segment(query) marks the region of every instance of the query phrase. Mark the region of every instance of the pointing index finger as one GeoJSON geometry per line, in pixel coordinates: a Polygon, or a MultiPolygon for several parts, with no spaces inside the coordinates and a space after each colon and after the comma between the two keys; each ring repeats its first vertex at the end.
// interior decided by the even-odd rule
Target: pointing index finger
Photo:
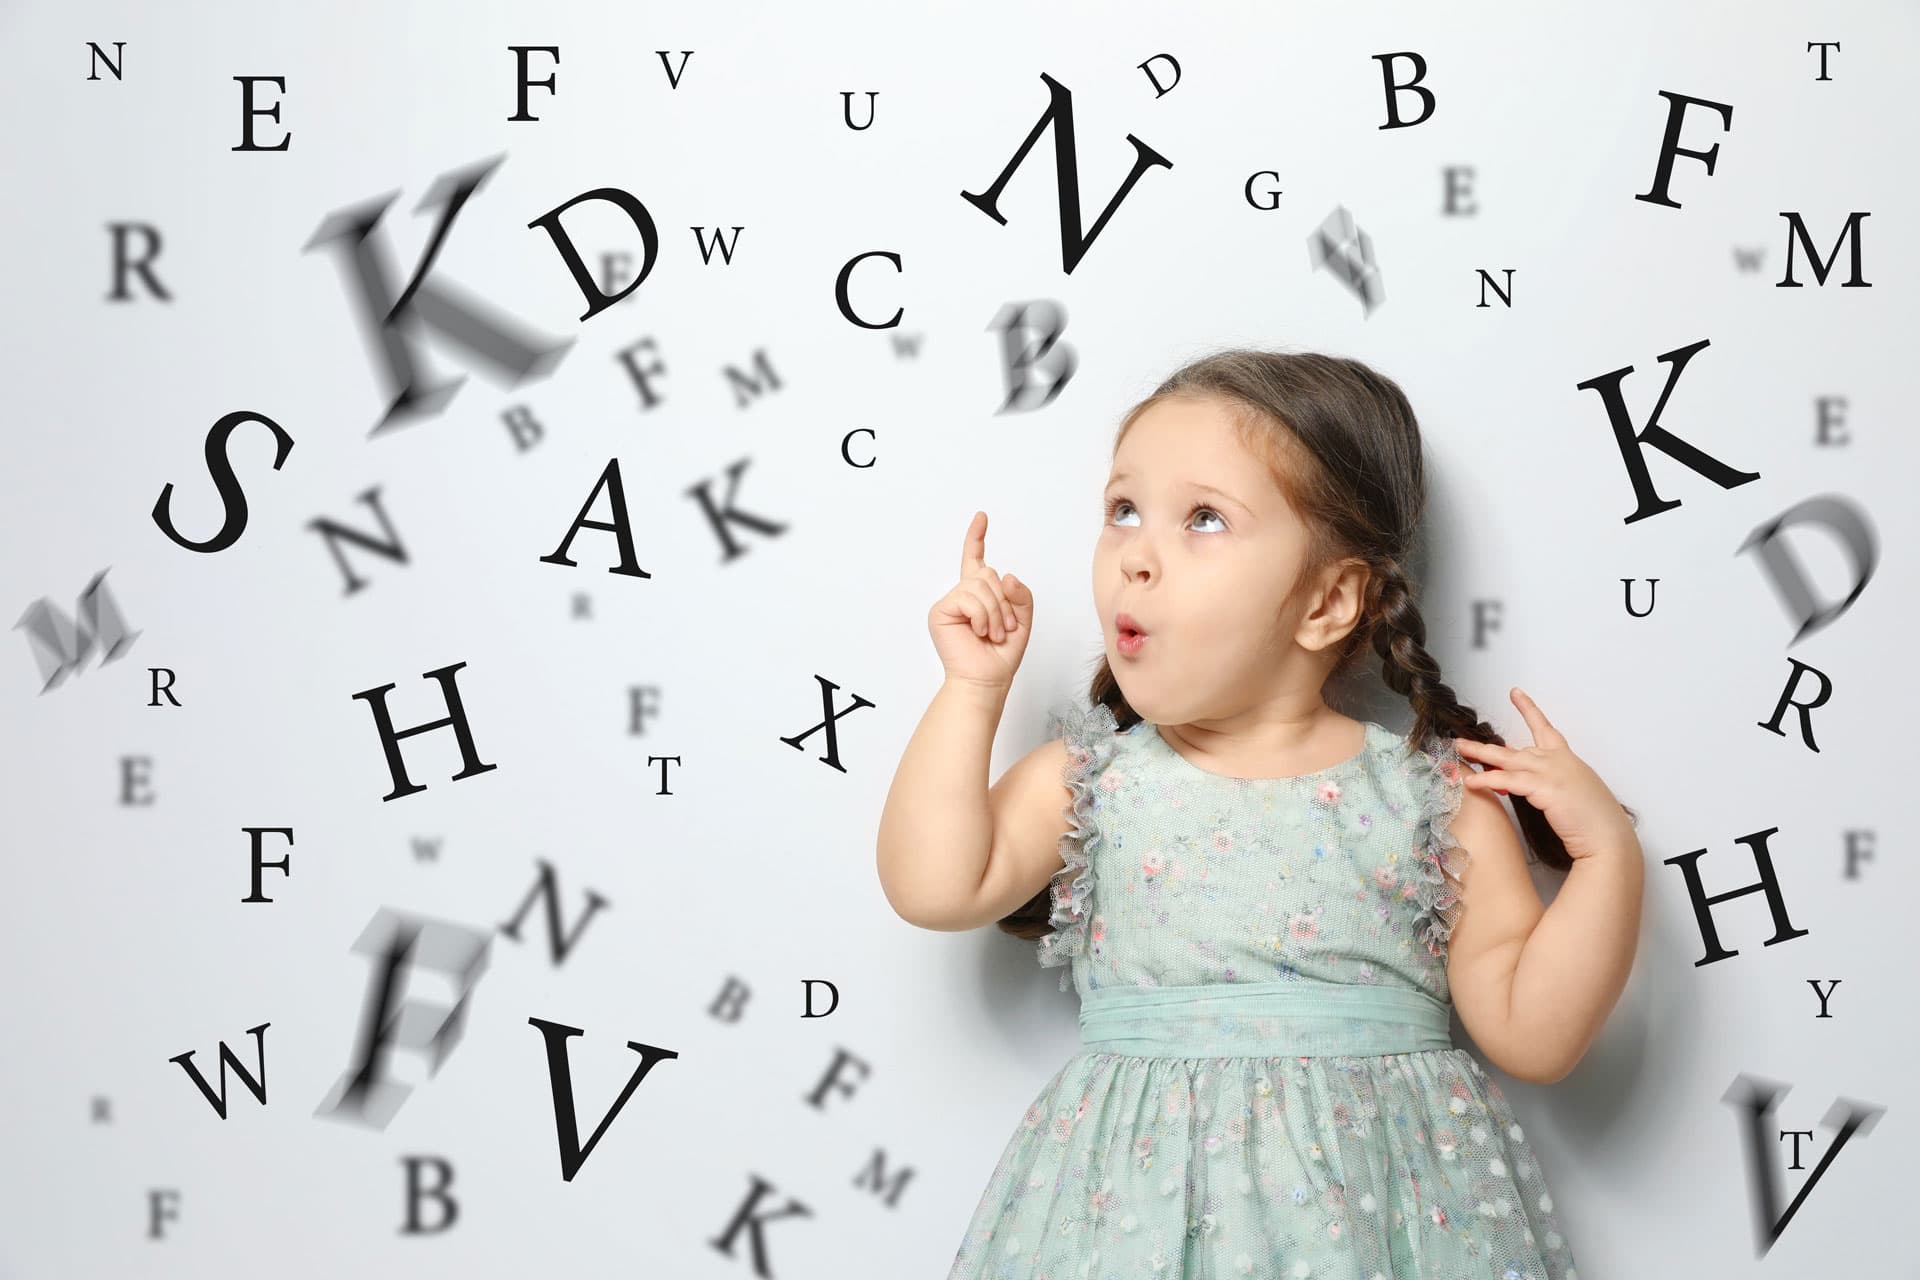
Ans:
{"type": "Polygon", "coordinates": [[[970,523],[964,543],[961,565],[961,576],[967,576],[975,568],[984,565],[984,551],[987,516],[983,511],[977,511],[970,523]]]}
{"type": "Polygon", "coordinates": [[[1523,690],[1516,686],[1511,689],[1511,697],[1520,710],[1530,729],[1536,746],[1558,746],[1563,744],[1564,740],[1531,697],[1523,690]]]}

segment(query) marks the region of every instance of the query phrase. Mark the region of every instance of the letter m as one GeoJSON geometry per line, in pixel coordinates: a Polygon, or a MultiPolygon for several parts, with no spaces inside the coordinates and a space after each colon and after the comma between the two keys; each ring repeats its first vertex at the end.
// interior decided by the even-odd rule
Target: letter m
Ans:
{"type": "Polygon", "coordinates": [[[1862,266],[1859,219],[1871,215],[1864,211],[1856,211],[1851,214],[1826,258],[1821,259],[1806,227],[1797,211],[1781,211],[1780,216],[1789,219],[1789,235],[1785,278],[1775,283],[1775,287],[1805,287],[1792,277],[1796,247],[1804,249],[1809,259],[1810,268],[1820,284],[1824,285],[1838,257],[1843,243],[1850,246],[1851,278],[1842,282],[1841,287],[1873,287],[1860,276],[1862,266]]]}
{"type": "Polygon", "coordinates": [[[43,694],[60,684],[68,674],[79,670],[97,642],[102,650],[101,665],[121,657],[141,632],[128,632],[124,619],[104,581],[107,570],[101,570],[80,594],[76,608],[78,622],[64,614],[46,596],[28,607],[13,629],[25,628],[43,677],[43,694]]]}

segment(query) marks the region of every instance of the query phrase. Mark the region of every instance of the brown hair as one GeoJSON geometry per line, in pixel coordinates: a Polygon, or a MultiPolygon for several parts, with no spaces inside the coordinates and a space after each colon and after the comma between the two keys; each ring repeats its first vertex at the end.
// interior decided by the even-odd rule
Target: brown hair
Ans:
{"type": "MultiPolygon", "coordinates": [[[[1352,673],[1368,648],[1380,656],[1385,685],[1408,699],[1415,716],[1408,742],[1419,745],[1435,734],[1506,746],[1504,739],[1442,681],[1439,665],[1424,646],[1426,629],[1406,566],[1414,548],[1426,498],[1420,433],[1414,412],[1398,384],[1356,360],[1312,352],[1292,353],[1237,349],[1208,354],[1181,367],[1125,416],[1114,439],[1115,449],[1144,410],[1167,397],[1217,397],[1230,405],[1242,443],[1263,459],[1292,508],[1311,530],[1305,564],[1287,604],[1339,560],[1360,560],[1369,570],[1361,617],[1338,648],[1330,677],[1352,673]]],[[[1517,793],[1510,798],[1522,832],[1541,864],[1565,872],[1573,860],[1542,812],[1517,793]]],[[[1000,930],[1035,941],[1050,934],[1050,886],[997,923],[1000,930]]],[[[1109,707],[1122,730],[1141,720],[1127,703],[1103,653],[1089,689],[1089,702],[1109,707]]]]}

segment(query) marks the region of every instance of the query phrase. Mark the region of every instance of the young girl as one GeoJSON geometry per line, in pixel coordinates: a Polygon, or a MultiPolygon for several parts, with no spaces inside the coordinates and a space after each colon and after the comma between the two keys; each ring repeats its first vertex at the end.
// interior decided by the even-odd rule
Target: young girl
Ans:
{"type": "Polygon", "coordinates": [[[1550,1084],[1578,1063],[1621,992],[1637,946],[1643,869],[1633,818],[1524,693],[1512,692],[1534,744],[1514,749],[1440,680],[1406,569],[1424,502],[1421,440],[1401,388],[1362,364],[1325,355],[1229,351],[1188,364],[1125,417],[1118,436],[1091,568],[1106,649],[1086,702],[1055,711],[1049,740],[984,790],[991,740],[1034,621],[1032,592],[984,565],[985,514],[968,528],[960,583],[932,608],[928,621],[947,679],[906,750],[881,819],[878,869],[891,906],[910,923],[949,931],[999,922],[1078,987],[1082,1047],[1045,1086],[1006,1145],[958,1249],[948,1280],[1265,1277],[1335,1280],[1577,1280],[1574,1256],[1537,1156],[1494,1079],[1448,1034],[1452,1008],[1486,1058],[1517,1079],[1550,1084]],[[1406,735],[1330,710],[1321,689],[1371,649],[1413,715],[1406,735]],[[1523,845],[1495,795],[1510,795],[1526,842],[1566,880],[1549,910],[1533,890],[1523,845]]]}

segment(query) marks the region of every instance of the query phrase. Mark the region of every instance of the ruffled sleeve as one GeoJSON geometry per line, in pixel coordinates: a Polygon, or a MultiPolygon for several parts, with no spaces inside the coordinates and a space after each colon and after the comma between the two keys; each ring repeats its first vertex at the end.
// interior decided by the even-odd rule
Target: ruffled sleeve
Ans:
{"type": "Polygon", "coordinates": [[[1418,875],[1414,897],[1419,909],[1414,920],[1414,937],[1425,943],[1433,956],[1444,957],[1446,944],[1464,906],[1459,883],[1469,862],[1469,853],[1454,837],[1450,827],[1461,806],[1463,793],[1462,763],[1451,738],[1438,735],[1430,737],[1424,750],[1418,756],[1413,778],[1416,799],[1421,806],[1418,829],[1427,833],[1418,861],[1418,875]]]}
{"type": "MultiPolygon", "coordinates": [[[[1050,880],[1052,932],[1038,941],[1038,957],[1041,967],[1069,966],[1073,956],[1087,954],[1086,930],[1094,884],[1091,856],[1100,839],[1095,813],[1097,780],[1115,754],[1117,721],[1112,709],[1102,703],[1089,705],[1082,699],[1050,713],[1047,738],[1063,737],[1068,758],[1061,777],[1072,792],[1071,808],[1072,828],[1060,838],[1059,847],[1064,865],[1050,880]]],[[[1071,972],[1061,975],[1061,989],[1069,988],[1071,972]]]]}

